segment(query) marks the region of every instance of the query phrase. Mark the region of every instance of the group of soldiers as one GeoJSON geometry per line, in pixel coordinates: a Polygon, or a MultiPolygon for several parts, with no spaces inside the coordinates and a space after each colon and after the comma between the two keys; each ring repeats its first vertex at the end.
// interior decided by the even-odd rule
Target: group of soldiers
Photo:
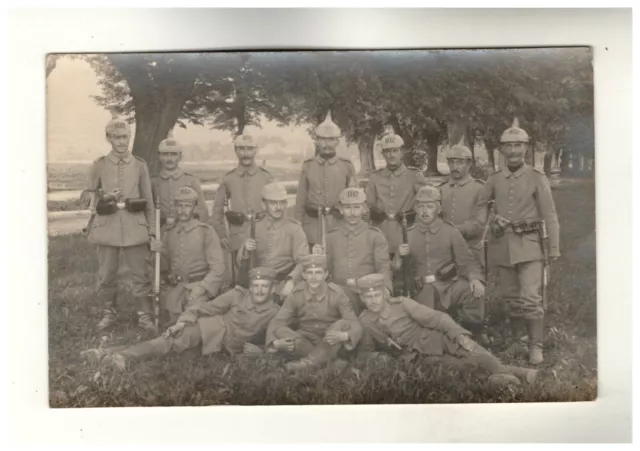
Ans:
{"type": "Polygon", "coordinates": [[[132,360],[201,346],[203,355],[220,352],[285,356],[287,370],[294,372],[347,363],[345,359],[357,354],[385,359],[391,354],[412,351],[432,356],[450,355],[472,361],[489,371],[492,383],[511,384],[535,380],[537,370],[505,365],[486,349],[485,284],[489,263],[481,249],[489,241],[492,266],[496,266],[500,293],[508,313],[511,335],[508,353],[528,355],[531,365],[543,363],[545,260],[559,257],[559,225],[546,175],[523,162],[530,138],[515,122],[500,138],[506,165],[483,182],[470,177],[473,155],[462,143],[448,148],[449,180],[432,187],[419,170],[403,165],[403,138],[391,132],[380,141],[387,167],[372,172],[365,188],[360,187],[353,164],[336,153],[342,132],[329,115],[315,130],[316,155],[303,163],[297,190],[294,219],[287,215],[288,192],[265,168],[256,165],[257,141],[246,133],[233,140],[239,165],[221,178],[210,215],[198,179],[180,168],[181,146],[171,135],[158,146],[162,171],[151,179],[145,161],[129,153],[130,127],[125,120],[114,117],[105,128],[112,151],[92,164],[83,198],[94,212],[87,231],[89,241],[96,244],[99,265],[97,294],[104,311],[97,330],[103,331],[117,324],[117,277],[120,251],[127,264],[138,309],[138,325],[146,330],[157,330],[158,313],[154,311],[150,265],[152,252],[161,257],[162,299],[166,330],[154,339],[127,347],[89,349],[81,354],[92,363],[109,364],[124,370],[132,360]]]}

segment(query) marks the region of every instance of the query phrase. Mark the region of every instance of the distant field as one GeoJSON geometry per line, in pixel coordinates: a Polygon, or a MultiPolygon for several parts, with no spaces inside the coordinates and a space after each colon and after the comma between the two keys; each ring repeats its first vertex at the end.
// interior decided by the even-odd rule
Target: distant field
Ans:
{"type": "MultiPolygon", "coordinates": [[[[66,162],[62,163],[54,162],[47,165],[48,185],[48,190],[53,191],[75,190],[82,189],[89,166],[90,162],[82,163],[76,162],[68,163],[66,162]]],[[[200,178],[202,184],[218,183],[224,174],[236,166],[237,162],[233,161],[220,161],[218,162],[184,163],[181,165],[186,171],[200,178]]],[[[284,181],[297,180],[302,163],[294,163],[266,160],[266,167],[274,176],[277,180],[284,181]]]]}

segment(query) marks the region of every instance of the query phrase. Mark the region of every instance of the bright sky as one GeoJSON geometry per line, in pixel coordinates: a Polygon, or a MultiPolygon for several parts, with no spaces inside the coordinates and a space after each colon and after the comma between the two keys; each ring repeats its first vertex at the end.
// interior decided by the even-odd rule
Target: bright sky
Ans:
{"type": "MultiPolygon", "coordinates": [[[[86,153],[86,159],[94,159],[108,151],[108,144],[104,138],[104,127],[111,117],[109,112],[96,104],[91,96],[100,94],[100,89],[97,83],[98,79],[90,65],[84,61],[61,58],[47,80],[47,117],[49,158],[53,160],[62,160],[75,157],[77,152],[68,149],[76,149],[86,153]]],[[[198,126],[188,126],[187,130],[176,126],[174,136],[185,145],[196,143],[202,145],[212,140],[231,141],[231,136],[229,132],[214,130],[198,126]]],[[[279,135],[286,141],[294,145],[305,145],[312,142],[304,127],[279,127],[274,122],[263,123],[262,129],[246,130],[257,136],[263,133],[271,135],[279,135]]]]}

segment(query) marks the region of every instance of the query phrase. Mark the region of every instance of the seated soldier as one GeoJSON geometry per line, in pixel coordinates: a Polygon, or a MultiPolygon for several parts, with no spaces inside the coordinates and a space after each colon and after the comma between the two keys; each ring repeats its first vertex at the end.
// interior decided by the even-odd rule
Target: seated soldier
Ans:
{"type": "Polygon", "coordinates": [[[303,282],[299,283],[285,300],[278,313],[268,326],[266,338],[267,351],[273,353],[279,352],[301,360],[287,363],[287,370],[292,372],[308,369],[314,369],[333,362],[338,356],[338,352],[343,348],[348,351],[354,350],[362,334],[362,329],[347,297],[340,287],[326,281],[327,273],[326,255],[313,254],[301,258],[303,282]],[[298,326],[296,330],[291,328],[295,320],[298,326]]]}
{"type": "Polygon", "coordinates": [[[393,347],[408,351],[416,351],[427,356],[442,356],[446,354],[462,359],[479,366],[491,373],[490,382],[499,385],[520,384],[518,377],[532,384],[538,375],[536,370],[502,364],[495,356],[472,340],[469,332],[454,322],[449,315],[434,310],[405,297],[390,297],[385,288],[385,276],[381,274],[371,274],[358,279],[357,286],[362,300],[366,307],[359,317],[363,330],[363,338],[359,347],[359,352],[368,353],[378,349],[387,350],[393,347]]]}
{"type": "Polygon", "coordinates": [[[255,355],[263,353],[261,346],[268,323],[277,314],[278,307],[275,303],[272,296],[275,272],[272,268],[256,267],[250,273],[250,290],[238,286],[211,301],[189,307],[179,318],[176,324],[166,330],[162,336],[118,350],[107,350],[99,348],[90,349],[80,354],[91,363],[101,363],[112,366],[120,370],[125,370],[129,362],[153,356],[162,356],[172,352],[178,353],[202,345],[202,355],[207,355],[225,350],[232,354],[243,353],[255,355]]]}
{"type": "Polygon", "coordinates": [[[362,219],[366,208],[366,196],[362,188],[348,187],[339,194],[339,209],[344,219],[341,225],[329,232],[326,238],[326,250],[320,245],[314,245],[313,253],[323,253],[327,255],[328,269],[332,281],[340,286],[348,297],[356,314],[360,312],[362,308],[358,295],[352,290],[358,277],[375,272],[387,275],[387,287],[391,292],[392,286],[389,252],[386,238],[379,229],[370,226],[362,219]]]}
{"type": "MultiPolygon", "coordinates": [[[[439,189],[429,186],[421,187],[416,197],[415,208],[417,215],[417,221],[408,231],[408,244],[400,244],[396,256],[404,257],[411,254],[410,262],[416,275],[416,284],[419,291],[415,300],[428,307],[450,313],[464,327],[469,330],[481,341],[487,341],[484,331],[484,318],[485,312],[484,295],[485,291],[483,274],[479,263],[473,256],[462,235],[454,225],[439,218],[442,208],[440,202],[441,197],[439,189]]],[[[396,268],[400,269],[405,260],[401,258],[396,258],[396,268]]]]}
{"type": "Polygon", "coordinates": [[[218,295],[222,285],[225,271],[224,257],[219,238],[213,228],[207,224],[193,217],[194,211],[197,205],[197,194],[191,187],[181,187],[174,197],[177,222],[174,226],[167,229],[166,236],[162,240],[151,240],[151,252],[162,252],[165,279],[171,288],[162,295],[163,303],[169,314],[172,324],[186,307],[206,301],[218,295]]]}
{"type": "Polygon", "coordinates": [[[262,190],[263,207],[266,215],[255,224],[255,240],[248,237],[238,253],[238,264],[241,269],[250,257],[252,252],[255,253],[257,266],[273,267],[276,271],[276,279],[278,283],[275,288],[276,299],[280,304],[291,292],[296,284],[302,281],[301,276],[302,268],[299,261],[302,256],[309,254],[308,242],[300,223],[294,219],[288,217],[286,213],[287,205],[287,193],[285,188],[282,184],[273,182],[264,186],[262,190]]]}

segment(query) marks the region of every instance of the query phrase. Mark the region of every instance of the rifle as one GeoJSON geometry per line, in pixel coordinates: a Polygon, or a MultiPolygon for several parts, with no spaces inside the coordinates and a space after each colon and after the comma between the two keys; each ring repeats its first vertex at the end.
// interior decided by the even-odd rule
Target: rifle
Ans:
{"type": "Polygon", "coordinates": [[[96,189],[92,191],[91,198],[89,206],[89,209],[91,213],[90,217],[86,225],[82,230],[82,231],[85,236],[89,236],[96,214],[96,209],[99,198],[101,196],[101,192],[100,188],[96,188],[96,189]]]}
{"type": "MultiPolygon", "coordinates": [[[[154,316],[156,333],[160,332],[159,331],[160,305],[160,267],[161,259],[160,252],[155,252],[155,268],[154,291],[154,316]]],[[[155,221],[155,232],[157,241],[161,239],[161,233],[160,218],[161,218],[160,201],[159,194],[156,198],[155,221]]]]}
{"type": "MultiPolygon", "coordinates": [[[[223,219],[226,235],[228,241],[230,238],[230,228],[229,223],[227,219],[227,213],[230,209],[229,202],[229,196],[227,191],[225,191],[224,208],[223,206],[224,214],[223,213],[224,219],[223,219]]],[[[234,286],[236,278],[235,269],[235,263],[233,253],[229,247],[228,254],[227,252],[230,265],[227,266],[231,268],[231,285],[234,286]]]]}
{"type": "Polygon", "coordinates": [[[541,245],[543,257],[542,284],[542,296],[543,306],[546,307],[547,303],[547,292],[549,265],[550,265],[549,258],[549,238],[545,220],[541,220],[539,231],[541,240],[541,245]]]}
{"type": "MultiPolygon", "coordinates": [[[[409,266],[411,255],[406,255],[408,256],[403,257],[402,265],[403,275],[403,294],[405,297],[412,298],[418,293],[413,280],[411,268],[409,266]]],[[[408,231],[407,212],[401,212],[402,238],[403,244],[408,244],[408,231]]]]}
{"type": "Polygon", "coordinates": [[[488,202],[488,213],[480,243],[483,249],[484,259],[484,273],[485,283],[488,283],[488,236],[490,228],[491,223],[494,204],[494,200],[488,202]]]}
{"type": "Polygon", "coordinates": [[[326,226],[325,215],[326,209],[318,205],[318,216],[320,220],[319,234],[320,234],[319,238],[319,242],[322,246],[323,249],[326,253],[326,226]]]}
{"type": "MultiPolygon", "coordinates": [[[[256,265],[256,250],[250,252],[248,259],[242,259],[241,266],[238,272],[238,284],[246,288],[249,288],[249,273],[256,265]]],[[[246,218],[250,224],[250,238],[255,241],[255,224],[264,218],[265,213],[254,213],[252,209],[249,209],[246,218]]]]}

